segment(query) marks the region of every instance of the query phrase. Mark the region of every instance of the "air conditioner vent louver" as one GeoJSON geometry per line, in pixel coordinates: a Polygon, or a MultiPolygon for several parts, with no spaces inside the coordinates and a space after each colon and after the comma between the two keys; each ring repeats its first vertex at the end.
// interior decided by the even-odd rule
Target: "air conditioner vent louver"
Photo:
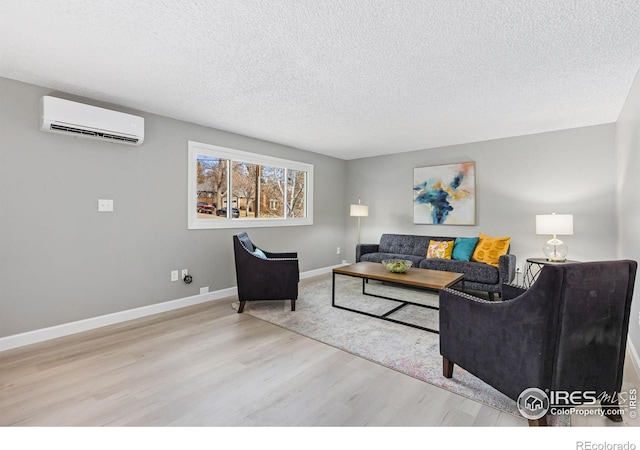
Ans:
{"type": "Polygon", "coordinates": [[[90,136],[99,138],[132,143],[138,143],[139,139],[99,132],[90,130],[82,129],[66,126],[55,124],[50,125],[50,130],[62,131],[66,132],[90,136]]]}
{"type": "Polygon", "coordinates": [[[49,96],[44,96],[41,100],[41,111],[40,130],[46,132],[93,139],[122,144],[140,146],[144,140],[144,118],[138,116],[49,96]]]}

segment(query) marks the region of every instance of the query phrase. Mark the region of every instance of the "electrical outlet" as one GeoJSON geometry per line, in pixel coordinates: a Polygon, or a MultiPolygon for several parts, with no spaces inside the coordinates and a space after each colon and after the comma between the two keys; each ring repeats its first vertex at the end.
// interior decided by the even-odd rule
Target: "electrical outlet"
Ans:
{"type": "Polygon", "coordinates": [[[181,278],[184,279],[184,277],[188,275],[188,270],[186,269],[182,269],[181,274],[181,278]]]}
{"type": "Polygon", "coordinates": [[[341,248],[339,247],[337,247],[337,254],[340,255],[341,253],[341,248]]]}
{"type": "Polygon", "coordinates": [[[171,282],[178,281],[179,277],[178,272],[178,270],[174,270],[172,271],[171,272],[171,282]]]}
{"type": "Polygon", "coordinates": [[[521,265],[517,265],[515,270],[517,274],[518,272],[519,274],[522,273],[522,267],[521,265]]]}
{"type": "Polygon", "coordinates": [[[113,200],[109,199],[99,199],[98,202],[98,211],[101,212],[112,212],[114,211],[113,200]]]}
{"type": "Polygon", "coordinates": [[[201,287],[200,290],[200,294],[204,294],[209,292],[209,287],[207,286],[203,287],[201,287]]]}

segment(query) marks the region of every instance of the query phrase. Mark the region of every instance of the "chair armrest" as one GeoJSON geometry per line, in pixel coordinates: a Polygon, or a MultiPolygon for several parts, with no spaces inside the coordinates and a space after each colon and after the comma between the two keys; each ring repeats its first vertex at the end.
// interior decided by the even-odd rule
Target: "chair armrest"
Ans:
{"type": "Polygon", "coordinates": [[[269,259],[297,259],[297,256],[298,257],[296,252],[279,252],[281,253],[268,252],[262,249],[261,249],[269,259]]]}
{"type": "Polygon", "coordinates": [[[553,320],[553,315],[548,312],[553,299],[548,296],[534,296],[530,290],[520,298],[505,302],[491,302],[451,289],[442,289],[439,294],[440,352],[442,356],[481,379],[513,399],[517,399],[518,395],[527,387],[549,386],[551,381],[543,378],[552,371],[547,369],[552,363],[553,351],[548,348],[553,320]]]}
{"type": "Polygon", "coordinates": [[[283,298],[297,299],[297,285],[299,281],[299,263],[297,258],[283,258],[263,259],[246,251],[246,255],[241,253],[236,261],[236,275],[239,299],[244,300],[253,300],[283,298]]]}
{"type": "Polygon", "coordinates": [[[379,244],[357,244],[356,247],[356,262],[360,262],[361,258],[361,256],[367,253],[374,253],[379,251],[379,244]]]}
{"type": "Polygon", "coordinates": [[[297,257],[293,257],[281,256],[284,255],[295,255],[295,253],[270,253],[273,255],[280,255],[280,256],[272,258],[268,256],[268,260],[261,260],[262,263],[266,263],[256,269],[263,270],[267,273],[272,273],[272,281],[283,283],[287,283],[285,280],[295,275],[296,281],[300,281],[299,272],[299,263],[297,257]]]}

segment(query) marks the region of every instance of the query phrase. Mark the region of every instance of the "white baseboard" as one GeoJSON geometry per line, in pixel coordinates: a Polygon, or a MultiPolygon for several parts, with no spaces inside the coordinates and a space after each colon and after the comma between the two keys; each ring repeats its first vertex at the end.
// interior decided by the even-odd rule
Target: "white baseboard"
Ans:
{"type": "MultiPolygon", "coordinates": [[[[73,334],[148,316],[223,298],[237,294],[237,288],[233,287],[220,290],[137,308],[81,320],[0,338],[0,351],[3,351],[49,340],[73,334]]],[[[328,273],[335,267],[342,266],[337,265],[304,272],[299,275],[303,279],[328,273]]]]}
{"type": "Polygon", "coordinates": [[[343,266],[347,264],[340,264],[336,265],[313,270],[304,272],[300,274],[300,278],[303,279],[309,278],[329,273],[331,273],[332,269],[335,268],[343,266]]]}

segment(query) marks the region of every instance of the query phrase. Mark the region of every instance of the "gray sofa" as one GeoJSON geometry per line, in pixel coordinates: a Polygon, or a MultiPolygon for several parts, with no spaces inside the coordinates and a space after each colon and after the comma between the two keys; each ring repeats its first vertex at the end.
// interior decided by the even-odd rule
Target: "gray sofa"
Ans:
{"type": "Polygon", "coordinates": [[[445,241],[455,240],[455,237],[428,236],[393,234],[382,234],[379,244],[357,244],[356,249],[356,262],[364,261],[379,262],[385,259],[405,259],[413,261],[413,267],[461,273],[465,274],[464,283],[465,289],[487,292],[490,300],[494,300],[494,293],[502,294],[501,290],[504,283],[510,283],[515,278],[516,256],[508,253],[499,258],[499,267],[477,262],[442,259],[426,259],[427,250],[430,240],[445,241]]]}

